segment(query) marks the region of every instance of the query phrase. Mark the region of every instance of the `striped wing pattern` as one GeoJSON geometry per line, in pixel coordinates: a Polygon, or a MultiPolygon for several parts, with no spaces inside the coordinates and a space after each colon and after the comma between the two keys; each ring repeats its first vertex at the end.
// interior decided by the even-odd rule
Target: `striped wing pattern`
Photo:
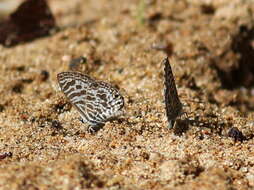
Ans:
{"type": "Polygon", "coordinates": [[[169,128],[172,128],[176,119],[182,112],[182,104],[179,99],[176,87],[173,73],[169,62],[168,58],[165,58],[163,61],[164,66],[165,88],[164,92],[166,108],[166,113],[169,124],[169,128]]]}
{"type": "Polygon", "coordinates": [[[116,88],[105,82],[101,81],[97,81],[91,78],[87,75],[77,72],[62,72],[57,75],[58,81],[61,89],[68,99],[74,105],[81,115],[83,121],[93,126],[102,125],[107,121],[116,117],[122,114],[122,109],[124,105],[124,99],[116,88]]]}

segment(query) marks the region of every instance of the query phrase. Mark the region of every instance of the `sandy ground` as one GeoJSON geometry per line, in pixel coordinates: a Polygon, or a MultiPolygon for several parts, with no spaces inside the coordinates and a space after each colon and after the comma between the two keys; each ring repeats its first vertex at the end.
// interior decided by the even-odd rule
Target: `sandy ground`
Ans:
{"type": "Polygon", "coordinates": [[[254,5],[252,1],[232,0],[207,1],[189,0],[182,1],[176,0],[167,1],[161,0],[131,0],[127,1],[111,0],[71,0],[50,0],[49,4],[58,24],[61,29],[49,36],[9,48],[0,45],[0,164],[0,189],[113,189],[224,189],[254,189],[254,119],[253,59],[254,45],[253,29],[254,17],[254,5]],[[88,134],[87,125],[80,122],[78,113],[71,105],[59,89],[56,77],[57,73],[69,70],[70,60],[81,56],[87,57],[87,63],[79,65],[78,70],[98,79],[110,82],[120,88],[125,100],[127,113],[117,121],[109,122],[95,134],[88,134]],[[188,115],[178,120],[176,128],[168,131],[163,99],[163,69],[162,60],[169,54],[180,98],[188,115]],[[228,136],[228,130],[232,127],[237,127],[247,138],[243,141],[236,141],[228,136]],[[164,51],[158,51],[152,47],[163,47],[164,51]]]}

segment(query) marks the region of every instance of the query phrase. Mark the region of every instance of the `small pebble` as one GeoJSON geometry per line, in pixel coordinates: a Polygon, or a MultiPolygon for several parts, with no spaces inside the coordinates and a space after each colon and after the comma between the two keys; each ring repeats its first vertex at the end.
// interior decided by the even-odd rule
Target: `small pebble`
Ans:
{"type": "Polygon", "coordinates": [[[69,67],[70,70],[75,70],[81,65],[79,64],[83,64],[87,62],[87,61],[86,57],[82,56],[80,56],[80,57],[72,59],[70,62],[69,67]]]}
{"type": "Polygon", "coordinates": [[[246,140],[246,138],[243,134],[238,128],[234,127],[232,127],[228,132],[228,136],[233,138],[235,142],[238,141],[243,142],[241,141],[246,140]]]}
{"type": "Polygon", "coordinates": [[[12,157],[12,152],[7,152],[3,153],[0,153],[0,158],[1,160],[6,158],[7,157],[12,157]]]}
{"type": "Polygon", "coordinates": [[[67,62],[71,60],[69,59],[71,59],[69,55],[63,55],[61,59],[62,61],[67,62]]]}
{"type": "Polygon", "coordinates": [[[0,112],[4,111],[5,107],[4,109],[4,105],[0,104],[0,112]]]}
{"type": "Polygon", "coordinates": [[[61,123],[59,121],[55,120],[53,120],[51,124],[53,128],[60,129],[62,128],[61,123]]]}
{"type": "Polygon", "coordinates": [[[45,70],[42,70],[40,74],[40,80],[42,81],[46,81],[49,77],[49,72],[45,70]]]}
{"type": "Polygon", "coordinates": [[[205,4],[201,5],[200,9],[201,7],[201,12],[205,14],[211,15],[215,13],[215,9],[212,5],[206,4],[205,4]]]}
{"type": "Polygon", "coordinates": [[[22,93],[22,91],[24,87],[22,83],[20,82],[16,83],[12,88],[12,91],[16,93],[22,93]]]}

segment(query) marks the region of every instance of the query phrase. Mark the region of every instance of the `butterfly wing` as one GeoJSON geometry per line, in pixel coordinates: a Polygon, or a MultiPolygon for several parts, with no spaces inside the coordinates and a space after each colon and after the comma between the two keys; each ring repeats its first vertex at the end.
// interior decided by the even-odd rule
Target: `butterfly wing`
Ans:
{"type": "Polygon", "coordinates": [[[166,113],[170,126],[168,127],[172,128],[174,124],[175,119],[181,114],[182,108],[182,104],[179,99],[176,87],[173,73],[169,62],[168,58],[165,58],[163,61],[164,66],[165,88],[164,92],[166,108],[166,113]]]}
{"type": "Polygon", "coordinates": [[[122,95],[120,93],[118,89],[107,83],[102,81],[99,81],[98,84],[99,88],[95,89],[96,96],[97,98],[96,103],[97,101],[99,106],[100,104],[100,108],[102,111],[102,116],[105,120],[109,120],[114,118],[117,117],[122,114],[122,111],[121,111],[124,106],[124,99],[122,95]]]}
{"type": "Polygon", "coordinates": [[[118,91],[118,90],[113,87],[109,84],[104,82],[96,81],[84,74],[77,72],[64,72],[58,74],[58,81],[61,88],[64,93],[70,101],[76,108],[80,113],[82,117],[83,121],[84,121],[93,126],[100,125],[104,123],[110,119],[118,113],[118,111],[122,109],[123,105],[123,98],[118,91]]]}
{"type": "Polygon", "coordinates": [[[58,81],[61,89],[66,96],[69,100],[79,112],[80,113],[83,120],[91,125],[96,125],[100,123],[103,123],[97,118],[96,117],[96,110],[94,109],[93,102],[95,100],[94,95],[90,90],[90,85],[95,81],[86,75],[78,72],[62,72],[57,75],[58,81]]]}

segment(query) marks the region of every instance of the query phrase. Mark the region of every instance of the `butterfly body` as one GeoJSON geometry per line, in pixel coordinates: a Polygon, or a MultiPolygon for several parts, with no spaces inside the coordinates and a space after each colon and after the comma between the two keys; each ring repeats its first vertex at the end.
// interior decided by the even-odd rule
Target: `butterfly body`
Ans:
{"type": "Polygon", "coordinates": [[[119,116],[123,113],[122,109],[124,106],[124,99],[118,90],[111,85],[105,82],[101,81],[97,81],[93,79],[87,75],[77,72],[62,72],[57,75],[58,81],[61,89],[69,100],[76,108],[79,112],[84,122],[89,124],[92,127],[91,130],[99,128],[105,124],[105,122],[115,118],[119,116]]]}

